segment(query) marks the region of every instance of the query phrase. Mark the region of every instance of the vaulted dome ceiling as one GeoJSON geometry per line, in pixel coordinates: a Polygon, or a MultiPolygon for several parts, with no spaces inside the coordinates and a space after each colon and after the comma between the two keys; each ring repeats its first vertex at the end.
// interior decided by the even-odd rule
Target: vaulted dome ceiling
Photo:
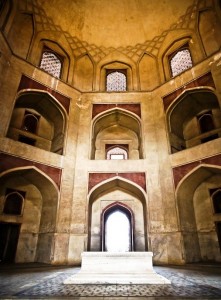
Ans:
{"type": "Polygon", "coordinates": [[[186,14],[188,7],[192,5],[196,1],[192,0],[179,1],[175,0],[111,0],[113,1],[105,0],[37,0],[38,6],[42,8],[49,19],[50,17],[55,24],[61,27],[63,31],[67,31],[71,36],[75,36],[82,41],[99,46],[110,47],[120,47],[133,46],[139,43],[143,43],[148,40],[152,40],[156,35],[161,35],[163,31],[169,29],[172,25],[180,23],[180,18],[186,14]]]}

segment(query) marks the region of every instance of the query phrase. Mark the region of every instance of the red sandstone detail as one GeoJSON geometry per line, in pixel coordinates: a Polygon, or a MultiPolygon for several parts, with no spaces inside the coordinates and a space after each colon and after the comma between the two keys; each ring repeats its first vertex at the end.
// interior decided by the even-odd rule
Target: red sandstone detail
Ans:
{"type": "Polygon", "coordinates": [[[69,112],[70,100],[71,99],[54,90],[47,86],[43,85],[43,84],[36,81],[35,80],[24,75],[22,75],[20,83],[18,89],[18,91],[25,89],[30,89],[43,90],[48,92],[54,97],[58,100],[65,109],[68,114],[69,112]]]}
{"type": "Polygon", "coordinates": [[[140,104],[93,104],[92,119],[97,115],[102,112],[106,111],[113,108],[121,108],[130,111],[134,113],[140,117],[141,117],[141,111],[140,104]]]}
{"type": "Polygon", "coordinates": [[[145,173],[137,172],[135,173],[89,173],[89,178],[88,191],[90,191],[93,187],[102,182],[108,179],[112,178],[116,176],[120,176],[121,177],[129,180],[137,184],[141,187],[146,191],[146,178],[145,173]]]}
{"type": "Polygon", "coordinates": [[[221,154],[215,156],[203,159],[202,160],[189,163],[188,164],[173,168],[173,174],[175,187],[177,187],[178,184],[185,175],[186,175],[193,169],[201,164],[207,164],[221,166],[221,154]]]}
{"type": "Polygon", "coordinates": [[[207,86],[215,88],[215,85],[211,74],[210,72],[208,73],[203,75],[203,76],[196,79],[190,82],[183,86],[171,93],[163,97],[164,110],[166,111],[170,104],[185,90],[189,88],[192,88],[202,86],[207,86]]]}
{"type": "Polygon", "coordinates": [[[46,165],[36,162],[21,158],[9,155],[4,153],[0,153],[0,173],[5,172],[3,171],[9,170],[15,168],[31,166],[35,166],[36,167],[52,179],[56,185],[60,188],[62,169],[61,169],[46,165]]]}

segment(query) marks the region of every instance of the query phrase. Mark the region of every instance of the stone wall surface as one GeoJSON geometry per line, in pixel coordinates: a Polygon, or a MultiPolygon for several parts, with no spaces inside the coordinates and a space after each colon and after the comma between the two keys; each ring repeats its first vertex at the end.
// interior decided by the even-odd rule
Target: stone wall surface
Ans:
{"type": "Polygon", "coordinates": [[[215,213],[209,190],[221,188],[221,146],[220,142],[221,134],[221,56],[220,52],[221,12],[219,1],[161,1],[157,3],[140,0],[138,4],[135,0],[123,1],[90,1],[76,2],[59,0],[52,6],[52,1],[3,1],[0,13],[0,224],[19,225],[20,230],[15,258],[15,262],[29,262],[36,261],[55,264],[80,264],[82,251],[101,251],[104,232],[102,214],[105,209],[120,202],[133,211],[134,219],[133,230],[135,251],[152,251],[154,263],[173,264],[201,261],[221,261],[220,250],[221,243],[217,225],[221,222],[220,213],[215,213]],[[4,214],[7,188],[24,191],[26,195],[21,215],[4,214]],[[176,76],[172,76],[170,62],[173,54],[187,48],[191,53],[192,65],[176,76]],[[45,48],[58,56],[62,64],[59,78],[40,68],[41,55],[45,48]],[[126,74],[127,86],[125,91],[106,92],[106,75],[114,70],[126,74]],[[126,145],[129,160],[106,160],[107,145],[126,145]],[[35,133],[30,133],[22,127],[25,111],[38,115],[41,120],[35,133]],[[201,132],[199,118],[204,113],[211,113],[215,127],[207,132],[201,132]],[[35,146],[19,141],[19,134],[36,140],[35,146]]]}

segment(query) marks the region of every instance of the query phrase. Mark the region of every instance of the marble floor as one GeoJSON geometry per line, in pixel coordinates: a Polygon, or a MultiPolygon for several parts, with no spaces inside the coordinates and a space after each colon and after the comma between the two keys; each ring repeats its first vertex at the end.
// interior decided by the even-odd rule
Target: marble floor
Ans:
{"type": "Polygon", "coordinates": [[[63,281],[70,276],[79,271],[80,268],[63,266],[50,266],[42,264],[16,264],[12,265],[0,265],[0,299],[75,299],[86,300],[90,299],[94,300],[111,299],[115,300],[119,299],[123,300],[128,299],[133,300],[137,299],[141,300],[143,299],[152,300],[159,299],[163,300],[172,299],[221,299],[221,264],[193,264],[182,266],[154,266],[154,270],[161,275],[171,280],[171,285],[135,285],[131,284],[125,285],[120,284],[98,285],[64,285],[63,281]]]}

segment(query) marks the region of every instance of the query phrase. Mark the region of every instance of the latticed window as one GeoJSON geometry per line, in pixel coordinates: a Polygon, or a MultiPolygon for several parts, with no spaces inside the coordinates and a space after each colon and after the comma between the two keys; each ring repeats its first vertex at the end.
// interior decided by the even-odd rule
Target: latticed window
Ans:
{"type": "Polygon", "coordinates": [[[126,91],[126,74],[125,76],[124,72],[118,71],[115,71],[108,73],[106,79],[106,90],[109,91],[126,91]]]}
{"type": "Polygon", "coordinates": [[[47,50],[43,52],[40,65],[40,68],[45,70],[47,72],[56,77],[60,78],[62,65],[61,60],[55,53],[49,50],[47,50]]]}
{"type": "Polygon", "coordinates": [[[180,50],[171,56],[170,60],[170,64],[172,75],[173,77],[192,67],[192,60],[190,52],[188,49],[183,49],[181,50],[180,50]]]}
{"type": "Polygon", "coordinates": [[[115,160],[128,159],[128,154],[126,150],[122,148],[117,146],[118,147],[114,147],[107,151],[107,160],[115,160]]]}

